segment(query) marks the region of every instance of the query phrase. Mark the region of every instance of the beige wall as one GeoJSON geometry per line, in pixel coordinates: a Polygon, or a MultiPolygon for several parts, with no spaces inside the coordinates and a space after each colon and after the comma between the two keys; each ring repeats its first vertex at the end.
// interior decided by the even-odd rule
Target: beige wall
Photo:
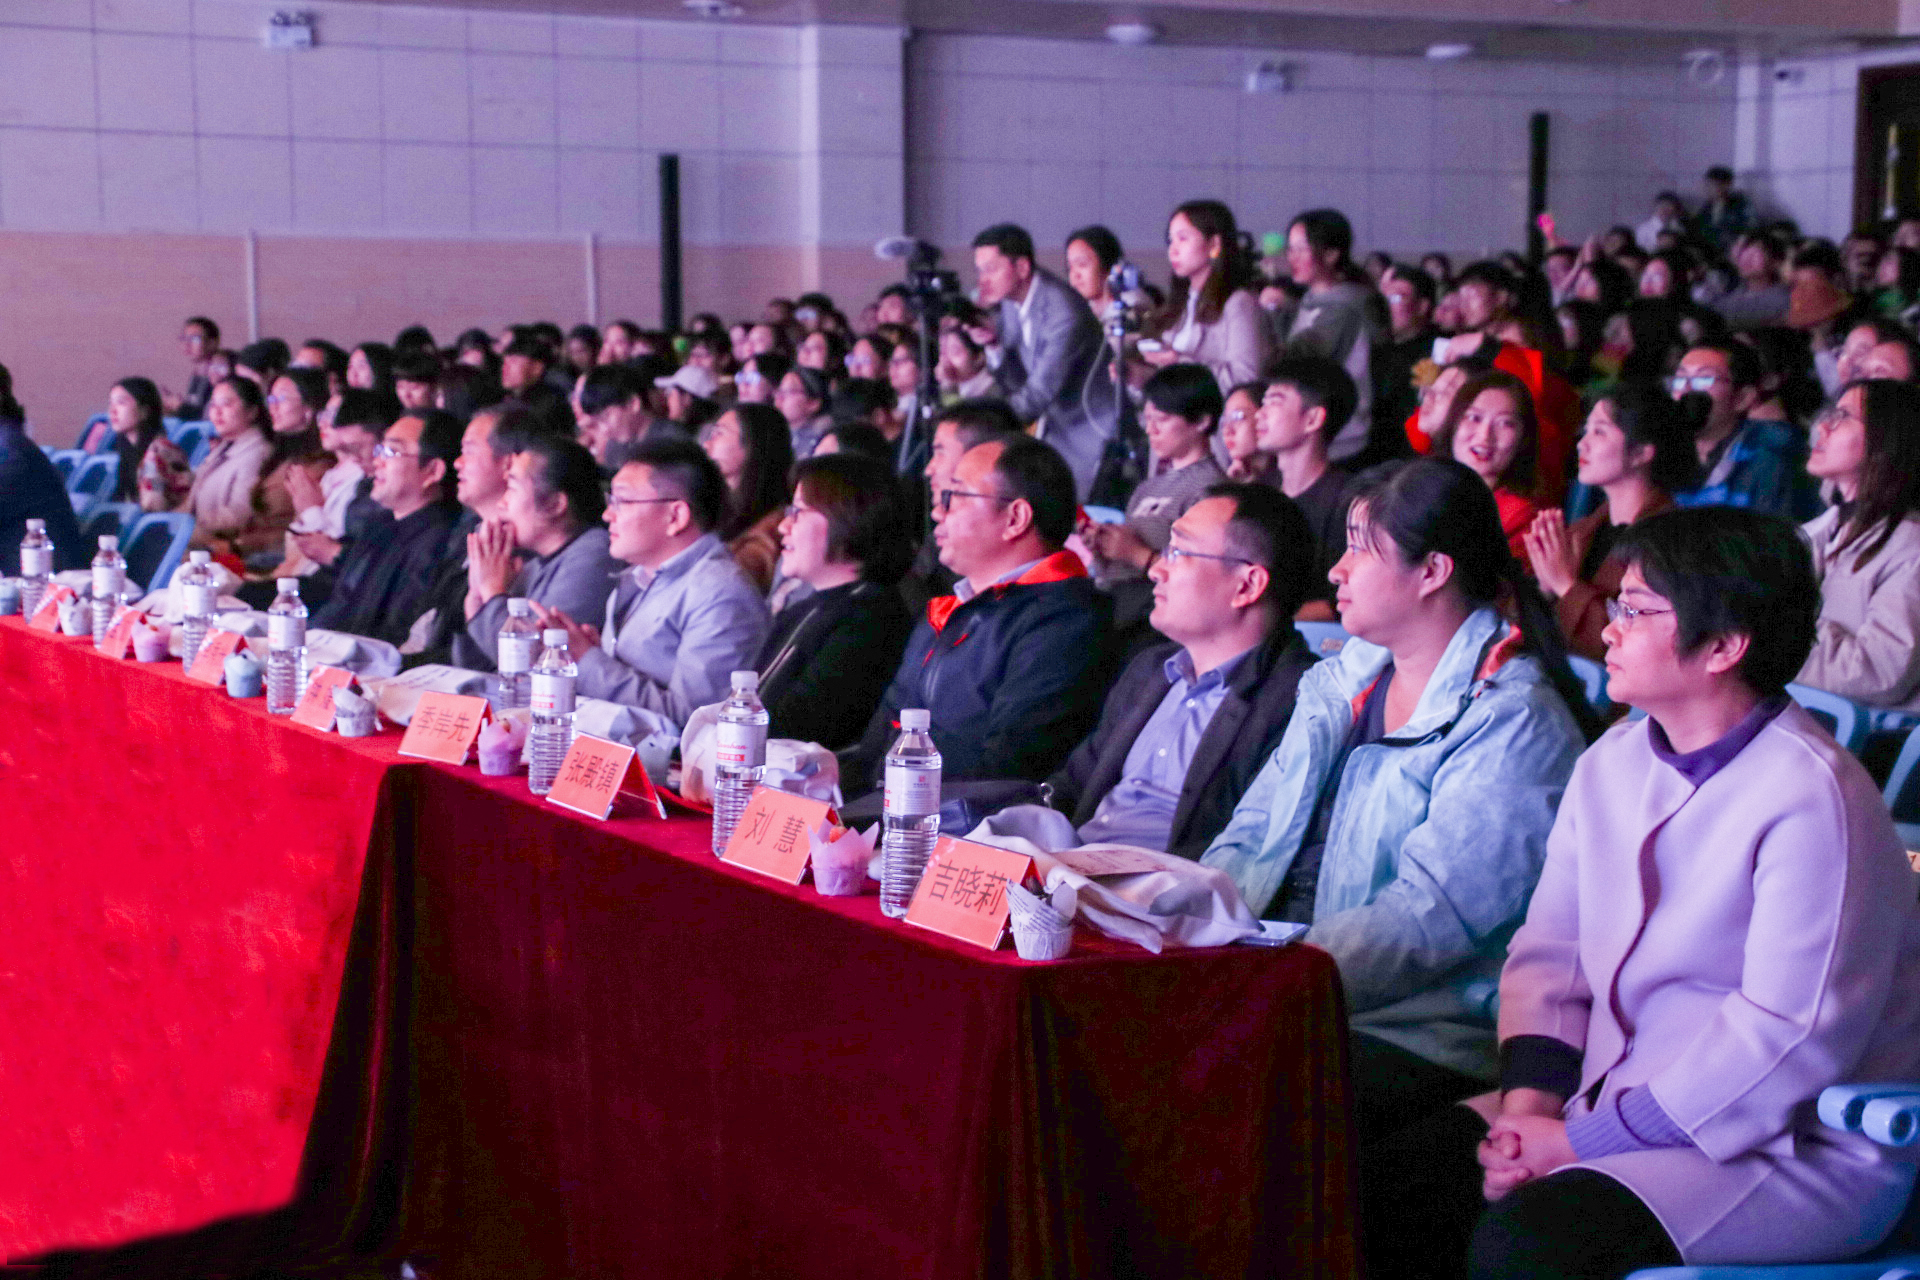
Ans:
{"type": "MultiPolygon", "coordinates": [[[[176,336],[185,315],[208,313],[222,326],[225,343],[237,347],[247,340],[246,241],[240,236],[0,231],[0,361],[10,368],[38,440],[65,447],[118,378],[138,373],[179,389],[185,378],[176,336]]],[[[491,329],[513,321],[549,319],[566,327],[587,319],[586,252],[582,241],[504,242],[263,236],[257,244],[261,333],[297,343],[320,336],[348,346],[363,340],[388,340],[408,323],[425,323],[445,342],[471,324],[491,329]]],[[[685,250],[686,311],[712,310],[730,319],[758,315],[767,299],[827,283],[843,306],[856,310],[898,272],[859,250],[694,246],[685,250]]],[[[657,248],[631,244],[599,247],[600,321],[624,317],[651,325],[659,316],[657,248]]]]}

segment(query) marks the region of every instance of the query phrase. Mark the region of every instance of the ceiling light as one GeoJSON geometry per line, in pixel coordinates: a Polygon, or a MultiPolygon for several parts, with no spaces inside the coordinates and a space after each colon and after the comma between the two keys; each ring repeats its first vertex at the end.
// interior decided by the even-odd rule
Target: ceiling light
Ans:
{"type": "Polygon", "coordinates": [[[1126,46],[1144,46],[1156,42],[1161,36],[1160,28],[1151,23],[1140,21],[1117,21],[1105,27],[1105,35],[1112,42],[1126,46]]]}
{"type": "Polygon", "coordinates": [[[728,19],[740,17],[744,11],[742,6],[729,0],[682,0],[682,7],[697,16],[710,19],[728,19]]]}
{"type": "Polygon", "coordinates": [[[1475,52],[1476,46],[1470,43],[1435,43],[1427,47],[1424,56],[1430,60],[1442,61],[1459,59],[1470,55],[1475,52]]]}

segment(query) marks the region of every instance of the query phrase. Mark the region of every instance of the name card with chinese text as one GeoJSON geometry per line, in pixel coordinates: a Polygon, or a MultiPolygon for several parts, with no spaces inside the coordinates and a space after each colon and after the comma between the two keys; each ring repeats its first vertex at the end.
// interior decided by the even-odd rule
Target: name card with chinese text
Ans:
{"type": "Polygon", "coordinates": [[[1011,913],[1005,889],[1007,883],[1022,883],[1032,872],[1032,860],[1029,856],[948,836],[939,837],[905,917],[906,922],[992,950],[1000,945],[1011,913]]]}
{"type": "Polygon", "coordinates": [[[237,652],[245,643],[245,638],[239,633],[221,629],[209,631],[186,674],[188,678],[213,686],[224,685],[224,665],[226,658],[237,652]]]}
{"type": "Polygon", "coordinates": [[[422,695],[414,711],[397,754],[458,765],[464,764],[480,729],[491,715],[486,698],[428,691],[422,695]]]}
{"type": "Polygon", "coordinates": [[[665,819],[665,807],[634,748],[586,734],[575,736],[547,799],[551,802],[599,820],[607,819],[618,796],[625,793],[639,799],[659,817],[665,819]]]}
{"type": "Polygon", "coordinates": [[[292,722],[323,732],[332,730],[335,716],[333,693],[335,689],[349,685],[354,680],[352,673],[342,668],[322,665],[312,673],[305,691],[292,717],[292,722]]]}
{"type": "Polygon", "coordinates": [[[47,587],[39,605],[29,619],[29,626],[33,629],[51,634],[59,632],[59,610],[65,601],[75,598],[74,590],[63,585],[52,584],[47,587]]]}
{"type": "Polygon", "coordinates": [[[126,659],[131,651],[133,631],[147,620],[147,615],[138,609],[122,605],[114,617],[104,638],[102,652],[112,659],[126,659]]]}
{"type": "Polygon", "coordinates": [[[807,832],[819,826],[823,820],[833,824],[836,817],[829,802],[759,785],[732,834],[721,860],[797,886],[806,871],[810,850],[807,832]]]}

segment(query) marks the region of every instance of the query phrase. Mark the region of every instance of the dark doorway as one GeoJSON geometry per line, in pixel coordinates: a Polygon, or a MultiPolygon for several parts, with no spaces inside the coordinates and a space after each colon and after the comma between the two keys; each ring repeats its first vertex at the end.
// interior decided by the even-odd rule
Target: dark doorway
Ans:
{"type": "Polygon", "coordinates": [[[1858,88],[1859,100],[1854,206],[1854,226],[1865,226],[1878,221],[1920,216],[1920,63],[1861,69],[1858,88]]]}

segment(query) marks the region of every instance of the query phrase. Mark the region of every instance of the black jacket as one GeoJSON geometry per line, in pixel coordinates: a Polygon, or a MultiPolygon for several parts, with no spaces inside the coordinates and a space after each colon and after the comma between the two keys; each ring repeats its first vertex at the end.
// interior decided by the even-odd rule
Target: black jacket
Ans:
{"type": "Polygon", "coordinates": [[[370,528],[340,554],[337,584],[328,601],[312,617],[313,627],[375,638],[397,645],[406,640],[413,623],[432,603],[431,592],[448,550],[449,536],[463,509],[451,503],[431,503],[397,522],[390,517],[370,528]]]}
{"type": "MultiPolygon", "coordinates": [[[[1290,624],[1248,655],[1231,676],[1227,692],[1198,744],[1175,811],[1168,852],[1197,860],[1227,823],[1243,793],[1277,747],[1291,716],[1298,682],[1314,660],[1297,631],[1290,624]]],[[[1170,688],[1163,666],[1181,648],[1168,642],[1142,652],[1127,666],[1109,695],[1097,726],[1050,779],[1053,806],[1070,814],[1076,827],[1091,820],[1105,795],[1120,782],[1127,754],[1170,688]]]]}
{"type": "Polygon", "coordinates": [[[898,670],[858,744],[841,755],[843,792],[852,796],[876,784],[901,708],[925,708],[930,712],[931,733],[942,754],[944,778],[1023,778],[1039,781],[1060,764],[1096,718],[1104,686],[1110,606],[1069,552],[1061,552],[1044,560],[1019,581],[989,588],[962,604],[947,596],[934,601],[912,632],[898,670]]]}
{"type": "Polygon", "coordinates": [[[854,744],[867,725],[898,665],[913,622],[894,588],[860,580],[807,597],[780,612],[756,663],[761,676],[760,695],[770,715],[770,736],[814,742],[834,750],[854,744]]]}
{"type": "Polygon", "coordinates": [[[12,576],[19,574],[19,548],[29,518],[42,518],[54,546],[55,572],[88,567],[95,549],[84,547],[64,480],[43,450],[26,435],[23,424],[0,415],[0,574],[12,576]]]}

